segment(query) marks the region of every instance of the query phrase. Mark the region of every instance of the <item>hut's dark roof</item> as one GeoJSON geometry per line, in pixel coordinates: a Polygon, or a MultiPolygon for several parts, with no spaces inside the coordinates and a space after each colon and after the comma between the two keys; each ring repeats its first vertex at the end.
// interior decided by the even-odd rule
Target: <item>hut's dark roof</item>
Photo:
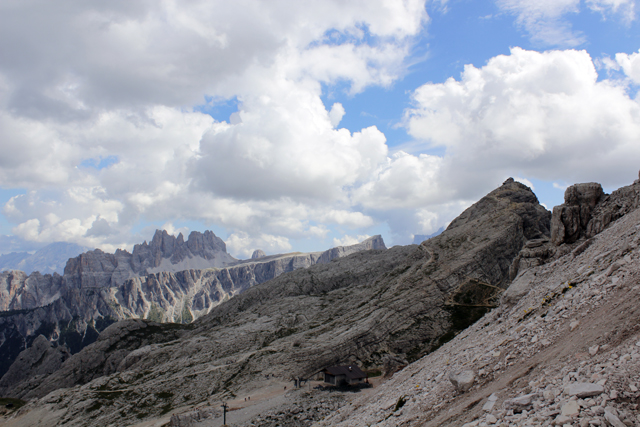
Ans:
{"type": "Polygon", "coordinates": [[[350,379],[356,379],[367,378],[367,374],[364,373],[358,366],[354,365],[349,365],[347,366],[342,366],[332,367],[326,368],[323,372],[327,373],[334,376],[343,375],[350,379]]]}

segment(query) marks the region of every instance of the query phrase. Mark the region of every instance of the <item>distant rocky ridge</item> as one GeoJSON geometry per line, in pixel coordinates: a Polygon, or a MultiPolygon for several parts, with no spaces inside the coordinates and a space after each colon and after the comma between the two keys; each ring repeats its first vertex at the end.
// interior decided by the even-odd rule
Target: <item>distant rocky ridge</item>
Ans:
{"type": "Polygon", "coordinates": [[[440,234],[444,231],[445,227],[442,227],[438,229],[438,230],[431,234],[427,235],[414,235],[413,244],[419,244],[426,240],[427,240],[440,234]]]}
{"type": "MultiPolygon", "coordinates": [[[[33,399],[48,395],[39,402],[39,410],[56,417],[58,423],[75,422],[84,425],[131,424],[138,419],[164,416],[169,412],[184,410],[233,394],[246,387],[259,387],[273,377],[285,380],[295,376],[306,377],[331,364],[355,363],[368,369],[384,370],[388,376],[405,365],[438,348],[499,303],[501,294],[509,286],[511,265],[528,242],[549,239],[551,214],[542,207],[529,188],[510,179],[461,214],[442,234],[418,245],[360,252],[286,273],[264,283],[253,286],[188,325],[158,324],[137,320],[129,320],[110,326],[96,342],[69,358],[52,374],[17,383],[3,383],[3,390],[11,390],[14,396],[33,399]],[[143,344],[140,340],[148,331],[156,335],[158,327],[176,339],[143,344]],[[170,383],[171,394],[164,393],[170,383]]],[[[169,272],[165,278],[150,274],[140,289],[157,287],[160,281],[168,283],[167,290],[177,288],[169,272]]],[[[257,267],[277,260],[267,256],[264,262],[248,261],[219,271],[248,266],[256,275],[257,267]]],[[[228,282],[220,279],[219,293],[228,282]]],[[[130,301],[137,301],[134,291],[130,301]]]]}
{"type": "Polygon", "coordinates": [[[98,249],[82,254],[75,258],[69,260],[64,270],[64,275],[69,286],[80,288],[94,288],[113,287],[122,285],[127,279],[159,272],[174,272],[193,269],[218,268],[233,264],[238,261],[226,252],[226,244],[211,231],[199,232],[191,232],[186,242],[181,232],[177,237],[170,235],[164,230],[157,230],[149,244],[145,242],[134,246],[132,253],[122,250],[116,250],[115,254],[108,254],[98,249]]]}
{"type": "Polygon", "coordinates": [[[202,233],[192,232],[186,242],[181,238],[168,235],[165,231],[157,231],[150,244],[135,245],[132,255],[119,249],[115,254],[107,254],[99,250],[91,251],[69,260],[64,276],[33,274],[29,276],[17,270],[0,274],[0,321],[0,375],[4,374],[20,351],[28,347],[38,335],[42,334],[56,344],[65,345],[73,354],[97,339],[99,332],[115,321],[131,318],[140,318],[163,322],[188,323],[207,313],[219,304],[255,285],[276,277],[285,272],[329,261],[361,250],[386,249],[382,237],[375,236],[355,245],[306,254],[300,253],[267,256],[252,260],[238,261],[227,254],[224,242],[209,231],[202,233]],[[152,272],[160,268],[175,269],[192,264],[228,265],[215,268],[152,272]]]}
{"type": "Polygon", "coordinates": [[[76,244],[63,242],[56,242],[45,246],[32,254],[27,252],[14,252],[7,254],[0,255],[0,271],[15,270],[23,271],[28,274],[38,271],[42,274],[51,274],[55,273],[62,274],[65,266],[69,258],[75,257],[79,254],[87,251],[91,249],[76,244]]]}

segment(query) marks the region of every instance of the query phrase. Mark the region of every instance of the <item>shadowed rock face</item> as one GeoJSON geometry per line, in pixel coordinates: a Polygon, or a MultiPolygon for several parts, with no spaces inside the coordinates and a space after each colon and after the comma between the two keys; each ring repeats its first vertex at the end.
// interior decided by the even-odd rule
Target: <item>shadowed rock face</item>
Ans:
{"type": "Polygon", "coordinates": [[[21,353],[8,372],[4,375],[0,381],[0,393],[7,393],[13,384],[28,383],[31,379],[49,375],[57,371],[65,360],[69,358],[70,354],[66,347],[62,346],[53,346],[49,339],[40,334],[34,341],[31,347],[21,353]]]}
{"type": "MultiPolygon", "coordinates": [[[[212,393],[220,397],[249,383],[257,388],[268,374],[285,380],[293,376],[306,377],[328,365],[354,363],[369,369],[401,365],[435,349],[495,305],[500,293],[509,284],[509,266],[526,242],[549,235],[550,214],[541,206],[529,188],[511,179],[462,213],[442,234],[418,245],[358,252],[329,262],[289,272],[267,282],[252,287],[210,311],[181,332],[175,341],[149,344],[141,347],[120,342],[117,368],[93,367],[85,362],[90,359],[107,360],[111,355],[102,356],[97,342],[67,360],[59,371],[26,387],[21,383],[13,386],[25,398],[39,397],[59,387],[92,381],[89,386],[57,392],[55,404],[67,411],[65,417],[86,417],[83,409],[99,389],[111,392],[110,406],[102,408],[100,423],[125,422],[119,414],[133,418],[140,412],[136,404],[171,385],[171,403],[175,405],[206,400],[212,393]],[[120,389],[127,391],[127,398],[118,394],[120,389]]],[[[160,402],[151,402],[145,410],[148,417],[161,412],[160,402]]]]}

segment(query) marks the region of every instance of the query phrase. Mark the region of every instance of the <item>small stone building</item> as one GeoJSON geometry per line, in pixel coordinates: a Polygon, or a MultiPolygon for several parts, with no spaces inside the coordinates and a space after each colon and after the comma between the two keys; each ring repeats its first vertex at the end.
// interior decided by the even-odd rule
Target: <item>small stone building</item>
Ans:
{"type": "Polygon", "coordinates": [[[350,385],[360,383],[367,379],[368,376],[356,365],[345,366],[329,367],[322,371],[324,375],[324,382],[333,385],[339,385],[348,384],[350,385]]]}

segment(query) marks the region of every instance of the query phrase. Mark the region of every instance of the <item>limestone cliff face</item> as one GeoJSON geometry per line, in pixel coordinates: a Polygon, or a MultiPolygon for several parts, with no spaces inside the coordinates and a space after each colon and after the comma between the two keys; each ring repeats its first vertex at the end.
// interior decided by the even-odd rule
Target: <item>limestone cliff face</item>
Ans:
{"type": "MultiPolygon", "coordinates": [[[[138,347],[125,339],[101,351],[97,342],[65,361],[60,370],[36,382],[15,384],[13,389],[22,397],[37,398],[58,388],[91,382],[83,387],[56,392],[55,408],[64,408],[65,417],[84,417],[83,408],[96,399],[96,390],[109,392],[109,403],[103,402],[99,423],[127,422],[119,417],[151,417],[160,414],[166,405],[198,404],[214,394],[216,398],[235,392],[245,384],[258,388],[267,375],[285,380],[295,376],[305,377],[330,364],[356,363],[364,368],[393,370],[437,348],[497,304],[501,293],[509,285],[509,267],[526,242],[549,236],[550,213],[541,207],[529,187],[509,180],[464,212],[442,234],[418,245],[361,251],[335,260],[282,274],[264,283],[255,285],[231,299],[217,306],[188,326],[181,326],[176,340],[151,343],[138,347]],[[119,347],[117,367],[93,366],[88,360],[108,360],[119,347]],[[172,396],[165,400],[152,401],[148,398],[165,389],[171,383],[172,396]],[[135,406],[138,401],[147,401],[144,414],[135,406]]],[[[174,280],[169,272],[164,279],[150,274],[145,283],[139,282],[139,293],[131,292],[130,301],[143,301],[144,292],[166,282],[167,289],[177,289],[177,283],[191,281],[193,286],[207,274],[216,275],[216,292],[228,291],[235,280],[231,267],[174,280]]],[[[264,262],[246,262],[235,267],[238,276],[251,278],[285,268],[285,262],[267,258],[264,262]]],[[[289,263],[304,262],[291,257],[289,263]]],[[[96,423],[87,418],[87,426],[96,423]]]]}
{"type": "Polygon", "coordinates": [[[170,235],[164,230],[157,230],[151,242],[135,245],[132,253],[118,249],[115,254],[108,254],[98,249],[81,255],[68,261],[64,275],[69,286],[80,288],[89,288],[119,286],[123,284],[125,280],[135,277],[161,271],[175,271],[222,267],[238,261],[227,253],[225,243],[211,231],[200,232],[191,232],[186,243],[181,232],[177,237],[170,235]]]}
{"type": "Polygon", "coordinates": [[[58,273],[42,275],[38,272],[28,275],[21,271],[15,270],[0,273],[0,311],[4,311],[30,309],[49,304],[60,297],[60,292],[64,282],[62,277],[58,273]]]}
{"type": "Polygon", "coordinates": [[[382,238],[376,235],[356,245],[335,248],[324,252],[276,255],[243,261],[236,261],[234,265],[222,268],[192,269],[177,272],[165,271],[139,276],[132,273],[134,265],[140,271],[154,265],[162,267],[167,260],[177,261],[174,267],[185,261],[198,257],[216,262],[226,258],[221,255],[226,248],[223,242],[210,232],[192,233],[186,242],[158,231],[151,244],[137,245],[133,257],[123,250],[110,255],[96,249],[70,260],[64,277],[55,274],[42,276],[37,273],[27,276],[21,272],[9,272],[0,274],[0,301],[8,311],[0,314],[0,376],[6,372],[19,352],[29,347],[35,337],[41,334],[58,344],[67,346],[73,354],[95,341],[99,332],[117,320],[139,318],[163,322],[189,323],[211,311],[214,307],[256,285],[272,279],[284,273],[319,263],[325,263],[361,250],[385,248],[382,238]],[[129,262],[136,257],[147,261],[136,264],[129,262]]]}

